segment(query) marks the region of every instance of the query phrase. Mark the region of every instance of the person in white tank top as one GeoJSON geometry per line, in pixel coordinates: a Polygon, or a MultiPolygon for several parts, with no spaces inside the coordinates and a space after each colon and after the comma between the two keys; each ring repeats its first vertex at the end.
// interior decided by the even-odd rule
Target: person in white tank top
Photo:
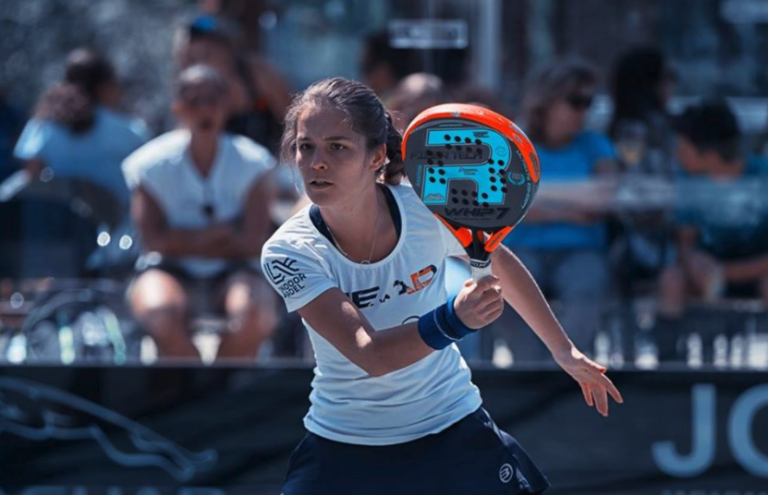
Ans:
{"type": "Polygon", "coordinates": [[[226,84],[214,69],[200,64],[181,71],[177,79],[174,110],[181,127],[158,137],[131,154],[123,163],[123,173],[132,192],[132,217],[141,234],[144,254],[139,261],[139,274],[129,290],[129,298],[133,312],[155,340],[160,358],[200,360],[189,327],[189,316],[211,313],[228,317],[227,331],[222,332],[216,358],[253,360],[274,327],[276,298],[257,270],[261,248],[270,231],[269,208],[271,197],[269,173],[274,161],[266,149],[247,138],[224,133],[226,84]]]}
{"type": "Polygon", "coordinates": [[[457,296],[449,299],[444,284],[446,257],[463,255],[460,245],[419,200],[411,187],[399,183],[405,172],[400,153],[401,137],[376,95],[364,85],[340,77],[317,82],[295,99],[288,113],[283,140],[283,159],[296,161],[312,205],[297,213],[272,236],[262,249],[262,269],[271,285],[283,298],[289,311],[298,311],[308,329],[317,361],[310,408],[304,422],[308,434],[293,454],[283,489],[283,495],[347,493],[432,493],[437,482],[447,487],[440,494],[541,493],[550,484],[511,436],[498,430],[483,409],[480,394],[454,342],[499,318],[506,301],[518,311],[544,341],[561,367],[577,380],[589,405],[596,405],[601,414],[608,415],[608,394],[620,403],[622,397],[604,373],[605,369],[576,350],[554,317],[532,278],[512,253],[503,247],[493,255],[494,274],[476,283],[468,279],[457,296]],[[411,459],[407,469],[422,473],[404,480],[394,457],[411,459]],[[460,438],[479,435],[480,450],[460,438]],[[466,469],[432,471],[446,462],[466,469]],[[491,482],[483,473],[487,469],[501,469],[491,482]],[[516,492],[508,485],[514,480],[516,492]]]}

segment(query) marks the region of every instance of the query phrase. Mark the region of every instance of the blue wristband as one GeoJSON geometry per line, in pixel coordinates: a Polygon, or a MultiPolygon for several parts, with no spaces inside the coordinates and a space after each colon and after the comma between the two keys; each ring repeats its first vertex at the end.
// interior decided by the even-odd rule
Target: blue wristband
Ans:
{"type": "Polygon", "coordinates": [[[456,298],[454,295],[448,302],[427,313],[420,318],[418,322],[418,329],[421,337],[425,343],[434,349],[439,350],[443,349],[453,343],[462,339],[475,331],[465,325],[455,313],[454,302],[456,298]]]}

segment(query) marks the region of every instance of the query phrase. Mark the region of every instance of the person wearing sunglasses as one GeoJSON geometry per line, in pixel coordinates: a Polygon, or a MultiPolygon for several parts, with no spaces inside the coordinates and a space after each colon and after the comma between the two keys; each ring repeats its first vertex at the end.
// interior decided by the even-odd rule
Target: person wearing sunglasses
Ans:
{"type": "Polygon", "coordinates": [[[181,72],[176,81],[173,110],[180,127],[153,140],[124,160],[123,171],[132,192],[132,215],[141,235],[145,253],[138,264],[140,272],[129,291],[129,299],[135,315],[155,341],[159,357],[197,359],[199,355],[188,330],[189,317],[194,314],[225,314],[230,318],[228,329],[222,334],[217,359],[253,359],[275,324],[274,299],[268,285],[258,273],[258,258],[269,231],[270,173],[274,160],[266,149],[247,138],[224,133],[227,87],[224,79],[211,67],[197,64],[181,72]]]}
{"type": "MultiPolygon", "coordinates": [[[[562,326],[569,328],[576,345],[590,354],[594,346],[594,339],[599,322],[601,305],[608,292],[610,279],[607,258],[607,239],[605,214],[595,207],[594,198],[589,195],[576,193],[570,198],[548,195],[547,187],[566,186],[566,190],[577,190],[576,186],[592,183],[599,176],[614,174],[617,169],[613,147],[605,135],[585,130],[586,117],[593,100],[598,80],[597,76],[591,67],[577,60],[556,62],[544,67],[530,79],[523,95],[523,119],[525,131],[533,141],[540,161],[542,188],[526,219],[503,241],[526,265],[546,295],[560,301],[562,326]]],[[[527,331],[508,331],[524,324],[514,312],[507,312],[493,325],[510,343],[515,363],[538,363],[550,360],[545,346],[527,331]]]]}

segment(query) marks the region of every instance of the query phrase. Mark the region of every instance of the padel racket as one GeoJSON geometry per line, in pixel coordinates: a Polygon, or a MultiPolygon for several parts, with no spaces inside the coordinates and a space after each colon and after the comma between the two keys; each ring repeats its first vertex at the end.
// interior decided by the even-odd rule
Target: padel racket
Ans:
{"type": "Polygon", "coordinates": [[[470,257],[473,279],[478,280],[491,273],[490,255],[522,219],[530,207],[538,188],[540,173],[538,157],[532,144],[525,134],[510,120],[483,107],[464,104],[443,104],[426,110],[417,116],[404,133],[402,151],[406,173],[414,189],[427,207],[455,236],[470,257]]]}

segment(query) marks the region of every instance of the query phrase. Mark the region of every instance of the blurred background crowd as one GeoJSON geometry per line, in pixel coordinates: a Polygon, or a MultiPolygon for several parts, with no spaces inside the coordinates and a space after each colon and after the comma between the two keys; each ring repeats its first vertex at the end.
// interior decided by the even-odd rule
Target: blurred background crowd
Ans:
{"type": "MultiPolygon", "coordinates": [[[[543,172],[540,193],[526,219],[504,241],[526,264],[575,342],[607,365],[644,367],[768,367],[768,147],[768,3],[752,0],[507,0],[278,0],[164,0],[145,4],[119,0],[0,0],[0,361],[11,363],[112,363],[313,361],[300,319],[287,313],[265,282],[258,261],[262,243],[305,202],[297,174],[276,155],[290,95],[323,77],[344,76],[364,81],[380,95],[401,130],[423,109],[444,102],[466,102],[485,106],[514,119],[535,143],[543,172]]],[[[461,345],[469,361],[497,366],[550,366],[546,349],[511,309],[501,319],[461,345]]],[[[454,285],[469,275],[459,264],[451,267],[454,285]]]]}

